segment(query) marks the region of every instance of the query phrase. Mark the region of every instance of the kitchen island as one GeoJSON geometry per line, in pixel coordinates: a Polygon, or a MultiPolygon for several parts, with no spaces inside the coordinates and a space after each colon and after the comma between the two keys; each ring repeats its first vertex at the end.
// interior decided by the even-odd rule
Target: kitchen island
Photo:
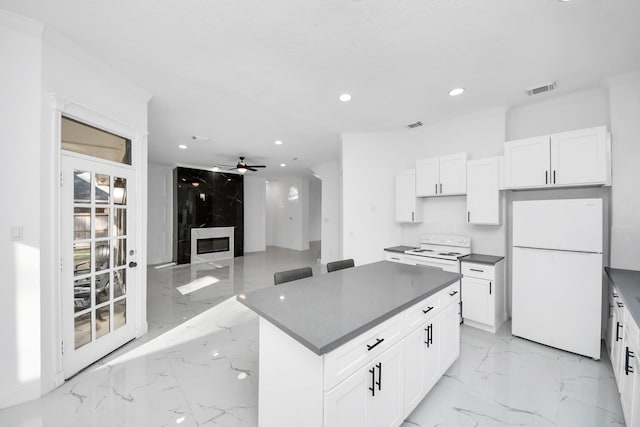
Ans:
{"type": "Polygon", "coordinates": [[[238,295],[239,301],[260,315],[259,394],[259,427],[286,426],[334,427],[341,426],[398,426],[414,408],[459,355],[459,332],[458,311],[460,275],[428,267],[406,265],[383,261],[238,295]]]}

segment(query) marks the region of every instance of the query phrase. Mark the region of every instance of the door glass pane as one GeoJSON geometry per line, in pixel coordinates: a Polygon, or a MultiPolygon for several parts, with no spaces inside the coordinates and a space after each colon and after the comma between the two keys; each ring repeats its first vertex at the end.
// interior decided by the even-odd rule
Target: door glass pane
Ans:
{"type": "Polygon", "coordinates": [[[126,324],[126,299],[123,299],[114,303],[114,330],[117,329],[126,324]]]}
{"type": "Polygon", "coordinates": [[[122,269],[114,271],[114,281],[113,298],[117,298],[121,296],[126,294],[126,269],[122,269]]]}
{"type": "Polygon", "coordinates": [[[74,199],[75,203],[90,203],[91,199],[91,173],[86,171],[82,171],[74,170],[74,199]]]}
{"type": "Polygon", "coordinates": [[[95,304],[98,305],[104,302],[109,301],[110,297],[110,273],[105,273],[96,276],[95,281],[95,304]]]}
{"type": "Polygon", "coordinates": [[[74,207],[74,240],[87,239],[91,239],[91,208],[85,207],[74,207]]]}
{"type": "Polygon", "coordinates": [[[105,306],[97,309],[96,312],[96,339],[110,332],[110,317],[109,308],[110,310],[109,304],[105,306]]]}
{"type": "Polygon", "coordinates": [[[74,320],[75,350],[82,346],[90,342],[91,342],[91,312],[76,316],[74,320]]]}
{"type": "Polygon", "coordinates": [[[126,209],[120,208],[114,208],[114,236],[121,236],[126,235],[126,209]]]}
{"type": "Polygon", "coordinates": [[[114,242],[114,266],[117,267],[125,265],[126,261],[126,239],[116,239],[112,242],[114,242]]]}
{"type": "Polygon", "coordinates": [[[74,312],[78,312],[86,309],[91,306],[91,276],[86,278],[80,279],[74,281],[74,312]]]}
{"type": "Polygon", "coordinates": [[[80,275],[90,273],[91,269],[90,261],[91,261],[91,242],[78,242],[74,244],[74,275],[80,275]]]}
{"type": "Polygon", "coordinates": [[[122,178],[114,177],[114,204],[119,205],[126,205],[127,200],[127,196],[126,179],[122,178]]]}
{"type": "Polygon", "coordinates": [[[109,235],[108,231],[109,223],[109,208],[100,208],[96,207],[96,219],[95,217],[96,224],[96,231],[95,238],[108,237],[109,235]]]}
{"type": "Polygon", "coordinates": [[[95,272],[100,271],[109,268],[110,257],[109,249],[110,251],[110,246],[108,241],[100,241],[95,243],[95,272]]]}
{"type": "Polygon", "coordinates": [[[96,204],[104,204],[109,203],[110,187],[110,175],[96,174],[95,177],[96,180],[95,185],[95,200],[96,204]]]}
{"type": "Polygon", "coordinates": [[[131,140],[122,137],[68,118],[62,116],[61,125],[61,149],[120,163],[131,165],[131,140]]]}

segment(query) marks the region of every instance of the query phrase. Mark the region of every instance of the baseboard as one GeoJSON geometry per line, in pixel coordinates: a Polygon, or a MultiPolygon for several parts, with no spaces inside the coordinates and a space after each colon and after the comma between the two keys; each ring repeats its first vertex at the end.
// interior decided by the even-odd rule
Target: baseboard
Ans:
{"type": "Polygon", "coordinates": [[[35,382],[35,383],[23,386],[16,389],[5,391],[0,397],[0,409],[2,409],[35,399],[40,398],[41,396],[41,389],[40,382],[35,382]]]}

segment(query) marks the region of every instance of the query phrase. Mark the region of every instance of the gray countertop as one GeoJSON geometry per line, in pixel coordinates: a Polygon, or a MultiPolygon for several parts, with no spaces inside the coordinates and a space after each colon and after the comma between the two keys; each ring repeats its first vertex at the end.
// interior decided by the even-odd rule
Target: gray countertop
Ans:
{"type": "Polygon", "coordinates": [[[461,275],[426,266],[414,266],[385,261],[360,266],[287,283],[238,295],[237,300],[269,321],[316,354],[321,355],[334,349],[378,324],[460,279],[461,275]]]}
{"type": "Polygon", "coordinates": [[[640,271],[619,269],[607,267],[605,269],[610,281],[614,284],[623,300],[627,309],[638,326],[640,326],[640,271]]]}
{"type": "Polygon", "coordinates": [[[416,247],[408,246],[404,246],[400,245],[402,246],[396,246],[392,247],[384,248],[385,251],[392,252],[403,253],[408,250],[412,250],[417,248],[416,247]]]}
{"type": "Polygon", "coordinates": [[[503,256],[497,256],[481,254],[473,253],[460,258],[461,262],[470,262],[483,264],[494,265],[504,258],[503,256]]]}

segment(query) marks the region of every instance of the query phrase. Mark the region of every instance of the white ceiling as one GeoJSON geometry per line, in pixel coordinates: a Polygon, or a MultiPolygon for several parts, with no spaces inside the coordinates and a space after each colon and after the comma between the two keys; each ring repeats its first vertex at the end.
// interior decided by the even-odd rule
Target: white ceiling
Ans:
{"type": "Polygon", "coordinates": [[[266,176],[284,172],[279,163],[288,163],[286,170],[296,172],[338,157],[340,134],[354,132],[402,131],[408,123],[419,120],[427,124],[482,109],[530,102],[524,89],[555,80],[559,87],[551,97],[599,84],[605,77],[640,68],[640,1],[631,0],[429,0],[0,0],[0,7],[36,19],[65,36],[154,95],[149,106],[150,162],[210,167],[218,163],[232,163],[241,154],[250,162],[269,165],[257,174],[266,176]],[[459,85],[467,89],[463,95],[452,99],[446,93],[459,85]],[[338,95],[347,91],[354,97],[350,103],[338,102],[338,95]],[[192,134],[207,137],[207,141],[191,141],[192,134]],[[279,147],[272,143],[278,138],[285,142],[279,147]],[[186,151],[177,148],[181,142],[189,146],[186,151]]]}

